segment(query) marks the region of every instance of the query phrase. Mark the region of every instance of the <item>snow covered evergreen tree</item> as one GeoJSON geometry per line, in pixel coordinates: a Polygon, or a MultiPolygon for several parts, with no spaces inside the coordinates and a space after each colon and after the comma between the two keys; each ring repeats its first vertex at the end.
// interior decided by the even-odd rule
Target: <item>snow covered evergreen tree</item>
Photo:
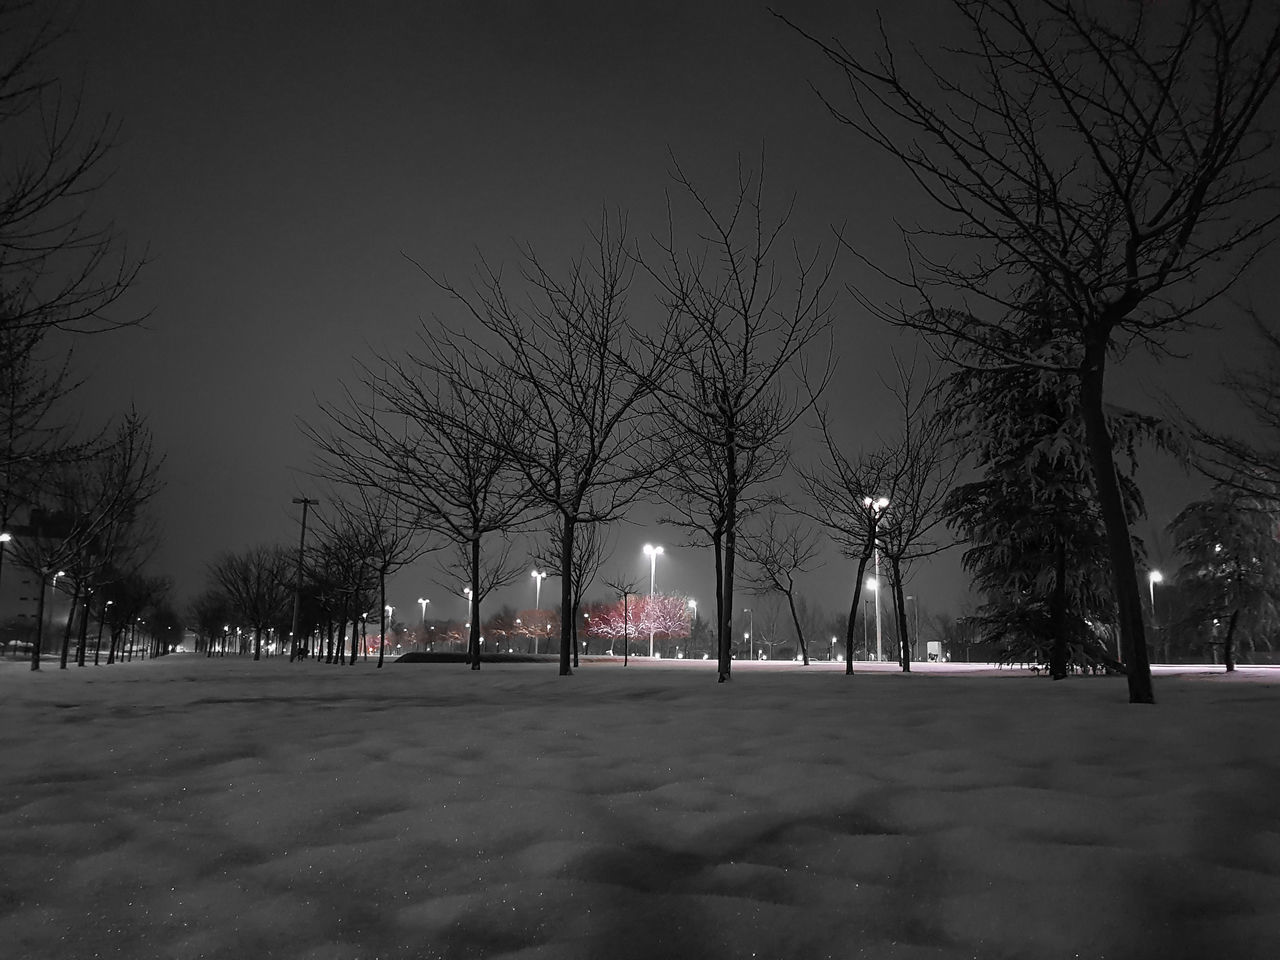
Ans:
{"type": "MultiPolygon", "coordinates": [[[[945,506],[949,524],[971,542],[961,561],[986,599],[973,621],[983,640],[998,642],[1008,660],[1047,664],[1053,677],[1065,677],[1070,663],[1114,662],[1102,644],[1117,622],[1105,528],[1098,507],[1075,379],[1058,371],[1074,362],[1063,354],[1071,348],[1059,338],[1049,309],[1043,317],[1029,318],[1017,334],[1045,360],[1042,369],[1023,364],[998,371],[962,367],[949,378],[950,404],[959,450],[978,470],[978,479],[954,488],[945,506]]],[[[1142,496],[1134,480],[1136,443],[1142,438],[1165,439],[1156,421],[1133,413],[1110,409],[1108,427],[1123,458],[1117,471],[1129,524],[1144,515],[1142,496]]],[[[1143,546],[1134,541],[1140,558],[1143,546]]]]}

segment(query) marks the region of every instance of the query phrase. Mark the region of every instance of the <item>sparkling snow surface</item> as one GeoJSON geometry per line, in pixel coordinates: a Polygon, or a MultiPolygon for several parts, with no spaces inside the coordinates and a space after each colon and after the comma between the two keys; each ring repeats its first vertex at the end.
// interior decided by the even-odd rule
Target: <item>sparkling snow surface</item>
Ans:
{"type": "Polygon", "coordinates": [[[30,674],[19,664],[0,667],[0,957],[9,958],[635,958],[1280,958],[1280,671],[1157,677],[1157,706],[1129,706],[1122,678],[1078,678],[1059,683],[1021,673],[872,672],[848,679],[830,666],[737,664],[733,683],[716,685],[711,664],[584,664],[573,678],[558,678],[554,665],[465,666],[434,664],[339,667],[274,659],[258,663],[177,655],[164,660],[30,674]]]}

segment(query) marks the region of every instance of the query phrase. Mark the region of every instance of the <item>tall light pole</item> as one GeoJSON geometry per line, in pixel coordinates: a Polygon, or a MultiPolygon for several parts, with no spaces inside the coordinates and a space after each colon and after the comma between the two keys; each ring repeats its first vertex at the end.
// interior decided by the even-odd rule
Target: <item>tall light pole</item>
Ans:
{"type": "MultiPolygon", "coordinates": [[[[643,548],[643,553],[651,558],[651,588],[650,595],[652,607],[652,600],[655,595],[656,573],[656,562],[657,556],[663,554],[663,547],[645,544],[643,548]]],[[[652,610],[648,611],[650,621],[649,644],[649,655],[652,659],[654,653],[654,635],[652,610]]]]}
{"type": "Polygon", "coordinates": [[[531,571],[531,575],[535,582],[536,589],[535,598],[535,609],[540,610],[540,590],[542,581],[546,578],[547,574],[545,571],[540,571],[536,570],[531,571]]]}
{"type": "Polygon", "coordinates": [[[1148,576],[1150,593],[1151,613],[1151,623],[1153,634],[1158,632],[1155,600],[1155,585],[1163,581],[1163,576],[1161,572],[1157,570],[1150,570],[1148,576]]]}
{"type": "Polygon", "coordinates": [[[880,591],[879,592],[880,577],[878,543],[878,524],[880,516],[890,502],[886,497],[873,498],[865,497],[864,503],[869,515],[871,532],[873,543],[875,582],[875,603],[877,646],[877,661],[883,660],[880,591]]]}
{"type": "Polygon", "coordinates": [[[749,625],[746,639],[748,640],[749,648],[749,659],[754,659],[754,639],[753,616],[753,610],[750,608],[744,608],[744,612],[748,614],[749,620],[749,625]]]}
{"type": "Polygon", "coordinates": [[[8,532],[0,532],[0,570],[2,570],[5,547],[8,543],[12,541],[12,535],[8,532]]]}
{"type": "Polygon", "coordinates": [[[302,505],[301,531],[297,558],[292,623],[290,638],[290,662],[294,661],[297,655],[298,645],[298,635],[300,611],[300,596],[308,506],[318,505],[319,501],[309,499],[305,497],[294,497],[291,502],[302,505]]]}
{"type": "Polygon", "coordinates": [[[908,645],[908,649],[913,650],[918,658],[919,654],[918,643],[919,645],[919,606],[918,602],[914,596],[910,595],[905,597],[905,602],[912,604],[913,618],[914,621],[912,642],[908,645]]]}
{"type": "Polygon", "coordinates": [[[426,607],[430,602],[430,600],[425,598],[418,598],[417,602],[420,604],[421,610],[421,625],[425,634],[425,613],[426,607]]]}
{"type": "Polygon", "coordinates": [[[693,599],[689,599],[687,605],[692,611],[688,649],[691,659],[694,652],[694,636],[696,632],[697,620],[697,601],[693,599]]]}
{"type": "Polygon", "coordinates": [[[882,658],[881,608],[880,606],[880,596],[879,589],[880,585],[878,577],[867,578],[866,585],[873,593],[875,608],[875,621],[877,640],[877,662],[882,658]]]}

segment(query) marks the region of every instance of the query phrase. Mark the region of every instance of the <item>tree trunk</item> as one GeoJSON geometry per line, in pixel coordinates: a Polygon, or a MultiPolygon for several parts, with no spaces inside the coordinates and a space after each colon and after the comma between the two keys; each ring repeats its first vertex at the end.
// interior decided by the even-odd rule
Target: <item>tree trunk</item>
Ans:
{"type": "Polygon", "coordinates": [[[729,679],[728,649],[726,638],[728,634],[725,625],[725,608],[723,590],[723,531],[717,530],[712,536],[715,568],[715,596],[716,622],[715,637],[719,683],[729,679]]]}
{"type": "Polygon", "coordinates": [[[260,624],[255,624],[254,631],[254,642],[253,640],[254,649],[253,660],[258,662],[261,658],[261,646],[262,628],[260,624]]]}
{"type": "Polygon", "coordinates": [[[478,535],[472,537],[470,544],[471,548],[471,593],[469,597],[469,618],[470,623],[468,645],[468,660],[471,670],[480,670],[480,597],[479,593],[480,583],[480,539],[478,535]]]}
{"type": "Polygon", "coordinates": [[[854,658],[853,653],[856,618],[861,600],[866,566],[871,554],[864,554],[859,558],[858,569],[852,603],[849,612],[845,642],[845,674],[850,676],[854,674],[853,664],[854,658]]]}
{"type": "Polygon", "coordinates": [[[77,608],[79,606],[81,586],[78,580],[73,589],[67,620],[64,629],[64,634],[61,646],[59,668],[66,670],[69,657],[70,644],[77,608]]]}
{"type": "Polygon", "coordinates": [[[567,515],[562,515],[561,566],[561,607],[562,613],[561,638],[559,656],[559,676],[568,676],[573,674],[571,659],[572,631],[573,624],[568,621],[572,616],[572,580],[573,540],[576,523],[574,518],[567,515]]]}
{"type": "Polygon", "coordinates": [[[1066,549],[1064,541],[1058,540],[1055,552],[1055,578],[1049,606],[1049,614],[1051,634],[1050,665],[1050,676],[1056,681],[1067,677],[1067,655],[1068,651],[1066,613],[1066,549]]]}
{"type": "Polygon", "coordinates": [[[1234,633],[1236,627],[1238,615],[1238,608],[1232,614],[1229,620],[1228,626],[1224,642],[1224,654],[1225,672],[1234,672],[1235,668],[1234,633]]]}
{"type": "Polygon", "coordinates": [[[909,634],[906,614],[904,592],[902,583],[900,563],[896,557],[890,557],[890,573],[892,580],[892,590],[894,601],[894,611],[899,641],[899,656],[902,672],[911,672],[911,650],[912,640],[909,634]]]}
{"type": "Polygon", "coordinates": [[[354,665],[357,660],[359,652],[359,645],[357,641],[361,625],[364,621],[363,617],[359,618],[353,617],[351,624],[351,644],[350,657],[347,665],[354,665]]]}
{"type": "Polygon", "coordinates": [[[381,625],[379,651],[377,662],[377,669],[383,668],[385,647],[385,636],[387,623],[386,606],[386,593],[385,589],[386,573],[385,568],[380,568],[379,573],[379,578],[381,613],[381,625]]]}
{"type": "Polygon", "coordinates": [[[44,631],[44,614],[46,602],[45,598],[46,588],[46,575],[42,570],[39,575],[40,587],[37,609],[37,619],[35,640],[32,649],[30,670],[40,670],[40,657],[44,631]]]}
{"type": "Polygon", "coordinates": [[[786,593],[793,622],[802,656],[802,662],[804,666],[809,666],[809,658],[806,644],[804,639],[803,632],[795,607],[794,598],[794,589],[787,589],[786,593]]]}
{"type": "Polygon", "coordinates": [[[629,637],[628,624],[629,620],[628,599],[628,594],[624,591],[623,595],[624,603],[624,667],[629,665],[629,637]]]}
{"type": "Polygon", "coordinates": [[[86,663],[87,639],[88,626],[91,610],[92,592],[88,592],[84,600],[77,645],[76,662],[79,667],[84,667],[86,663]]]}
{"type": "Polygon", "coordinates": [[[1087,340],[1080,385],[1081,410],[1099,507],[1106,532],[1118,613],[1122,660],[1125,664],[1130,703],[1154,703],[1154,694],[1144,633],[1140,591],[1126,515],[1115,468],[1112,441],[1107,427],[1103,398],[1106,352],[1106,336],[1096,335],[1087,340]]]}
{"type": "Polygon", "coordinates": [[[731,428],[727,435],[728,447],[726,482],[724,538],[724,575],[722,589],[725,612],[724,629],[724,660],[718,682],[723,682],[731,678],[732,658],[734,598],[734,583],[736,552],[737,469],[734,432],[731,428]]]}

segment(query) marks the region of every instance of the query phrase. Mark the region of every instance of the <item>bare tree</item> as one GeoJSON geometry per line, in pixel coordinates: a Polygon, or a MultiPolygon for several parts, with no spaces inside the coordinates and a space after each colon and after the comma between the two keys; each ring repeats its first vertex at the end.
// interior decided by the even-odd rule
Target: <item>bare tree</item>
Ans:
{"type": "Polygon", "coordinates": [[[677,244],[674,215],[669,216],[668,235],[645,266],[663,287],[667,308],[681,326],[682,351],[677,376],[657,386],[676,443],[677,463],[666,488],[666,499],[675,514],[663,519],[711,542],[716,566],[718,682],[731,677],[732,621],[738,524],[770,500],[766,486],[781,475],[787,462],[786,436],[829,380],[831,365],[812,378],[805,366],[807,348],[831,327],[831,304],[826,291],[833,263],[818,251],[805,257],[793,245],[790,256],[777,252],[789,216],[770,219],[764,208],[763,174],[753,176],[740,169],[733,200],[722,213],[676,165],[673,177],[697,213],[703,245],[686,251],[677,244]]]}
{"type": "Polygon", "coordinates": [[[259,546],[237,554],[230,553],[222,555],[209,567],[212,579],[231,602],[237,614],[254,632],[253,643],[253,660],[261,659],[261,640],[263,631],[282,620],[292,595],[292,564],[289,553],[284,547],[272,546],[259,546]]]}
{"type": "MultiPolygon", "coordinates": [[[[571,585],[572,642],[573,646],[572,667],[578,667],[578,618],[584,595],[594,582],[611,551],[612,545],[603,524],[589,522],[576,525],[574,537],[574,565],[570,575],[571,585]]],[[[535,547],[535,564],[546,569],[549,576],[563,577],[556,558],[560,552],[561,534],[556,524],[547,533],[547,540],[535,547]]]]}
{"type": "Polygon", "coordinates": [[[904,57],[882,29],[879,53],[863,55],[805,33],[848,84],[848,106],[825,100],[833,115],[902,163],[940,212],[947,225],[904,233],[911,264],[906,283],[926,306],[880,311],[888,320],[924,331],[944,355],[963,343],[977,349],[991,366],[1017,364],[1068,373],[1078,379],[1083,420],[1108,539],[1131,702],[1154,702],[1138,581],[1106,420],[1104,384],[1107,361],[1134,347],[1159,351],[1169,338],[1197,321],[1199,310],[1232,286],[1268,237],[1275,222],[1276,165],[1260,118],[1280,76],[1280,18],[1274,5],[1224,0],[1188,0],[1172,14],[1148,4],[1086,4],[1072,0],[952,0],[967,39],[940,57],[904,57]],[[1074,346],[1063,359],[1042,357],[1011,333],[1020,318],[1041,307],[1048,292],[1064,339],[1074,346]],[[953,310],[938,302],[941,290],[975,301],[953,310]]]}
{"type": "Polygon", "coordinates": [[[623,603],[623,615],[624,666],[629,665],[629,650],[630,638],[628,633],[630,620],[630,609],[629,598],[637,595],[637,582],[632,580],[619,577],[613,580],[606,581],[606,585],[613,591],[623,603]]]}
{"type": "Polygon", "coordinates": [[[351,499],[330,498],[335,507],[335,518],[343,527],[352,531],[365,550],[365,562],[369,570],[377,579],[379,595],[379,643],[378,668],[383,667],[386,635],[389,618],[386,600],[386,579],[390,574],[421,557],[431,545],[399,513],[399,499],[387,490],[357,485],[350,493],[351,499]]]}
{"type": "Polygon", "coordinates": [[[41,586],[38,603],[37,632],[32,651],[32,670],[38,669],[43,639],[45,585],[54,577],[73,571],[75,582],[73,608],[90,574],[127,527],[135,522],[139,512],[160,488],[158,473],[163,460],[154,452],[151,434],[143,418],[132,410],[91,454],[50,471],[39,493],[39,505],[30,509],[29,524],[15,528],[13,543],[18,562],[36,574],[41,586]]]}
{"type": "Polygon", "coordinates": [[[73,29],[55,6],[12,0],[0,1],[0,36],[5,40],[0,56],[0,141],[7,145],[0,159],[0,290],[4,291],[7,310],[0,316],[0,328],[6,331],[59,329],[73,331],[100,330],[128,322],[110,315],[110,309],[127,292],[141,264],[129,257],[116,228],[109,222],[94,222],[88,202],[108,174],[104,166],[113,146],[115,124],[109,119],[94,127],[87,122],[78,102],[63,92],[75,88],[50,72],[52,53],[73,29]]]}
{"type": "Polygon", "coordinates": [[[911,566],[918,560],[935,555],[953,544],[946,530],[945,503],[960,465],[951,448],[950,423],[938,412],[939,381],[935,373],[926,370],[918,376],[916,363],[908,367],[895,359],[900,384],[895,392],[901,419],[899,438],[891,449],[887,504],[879,533],[880,549],[888,564],[902,671],[910,672],[911,631],[907,622],[904,585],[911,566]]]}
{"type": "Polygon", "coordinates": [[[1184,411],[1181,416],[1198,448],[1197,468],[1214,482],[1236,490],[1243,498],[1256,498],[1265,504],[1277,504],[1276,490],[1280,489],[1280,371],[1280,330],[1264,321],[1255,311],[1248,314],[1258,341],[1256,356],[1261,362],[1252,367],[1229,370],[1222,382],[1248,417],[1251,436],[1238,432],[1226,433],[1209,427],[1184,411]]]}
{"type": "Polygon", "coordinates": [[[577,256],[562,274],[552,270],[531,248],[522,248],[523,288],[517,296],[497,269],[482,261],[478,279],[468,290],[437,279],[476,325],[476,330],[441,334],[474,373],[478,401],[487,408],[485,423],[507,421],[500,429],[472,433],[495,448],[521,474],[523,485],[543,512],[554,516],[560,536],[558,569],[561,573],[560,676],[572,674],[575,531],[579,524],[609,522],[653,489],[664,465],[650,403],[656,384],[664,380],[671,365],[670,328],[654,337],[637,337],[628,314],[628,294],[635,269],[627,251],[626,223],[605,216],[593,236],[588,255],[577,256]]]}
{"type": "Polygon", "coordinates": [[[859,454],[852,458],[845,453],[839,440],[833,432],[828,411],[819,408],[818,421],[824,444],[824,455],[817,465],[798,468],[800,480],[811,504],[809,516],[824,526],[845,556],[856,560],[857,564],[849,610],[845,625],[845,674],[853,675],[853,654],[855,629],[867,568],[877,548],[881,515],[890,502],[887,493],[893,472],[890,454],[886,451],[859,454]]]}
{"type": "Polygon", "coordinates": [[[357,631],[364,617],[376,599],[376,582],[370,562],[371,549],[364,531],[344,523],[340,515],[327,513],[319,519],[319,535],[309,554],[308,575],[316,590],[319,603],[326,620],[326,663],[354,664],[358,650],[357,631]],[[350,660],[346,655],[347,643],[346,628],[351,625],[350,660]]]}
{"type": "MultiPolygon", "coordinates": [[[[497,374],[467,363],[446,344],[434,343],[424,331],[418,348],[404,360],[386,355],[359,369],[360,393],[348,392],[342,403],[323,406],[324,429],[305,428],[321,452],[321,474],[362,491],[377,491],[399,510],[407,527],[428,532],[463,551],[461,570],[470,591],[468,659],[473,669],[479,669],[480,603],[489,592],[509,582],[515,571],[509,564],[509,535],[531,511],[532,502],[521,474],[513,467],[506,451],[514,444],[513,429],[519,418],[502,411],[488,385],[497,374]],[[504,543],[491,557],[483,545],[497,534],[504,543]]],[[[444,570],[452,579],[458,564],[450,561],[444,570]]]]}
{"type": "Polygon", "coordinates": [[[784,523],[775,512],[768,515],[765,522],[758,531],[749,531],[741,541],[743,558],[754,567],[753,573],[746,578],[747,585],[758,591],[776,590],[785,596],[804,664],[809,665],[809,654],[801,615],[798,606],[796,575],[810,571],[821,555],[821,541],[817,532],[806,528],[799,522],[784,523]]]}

